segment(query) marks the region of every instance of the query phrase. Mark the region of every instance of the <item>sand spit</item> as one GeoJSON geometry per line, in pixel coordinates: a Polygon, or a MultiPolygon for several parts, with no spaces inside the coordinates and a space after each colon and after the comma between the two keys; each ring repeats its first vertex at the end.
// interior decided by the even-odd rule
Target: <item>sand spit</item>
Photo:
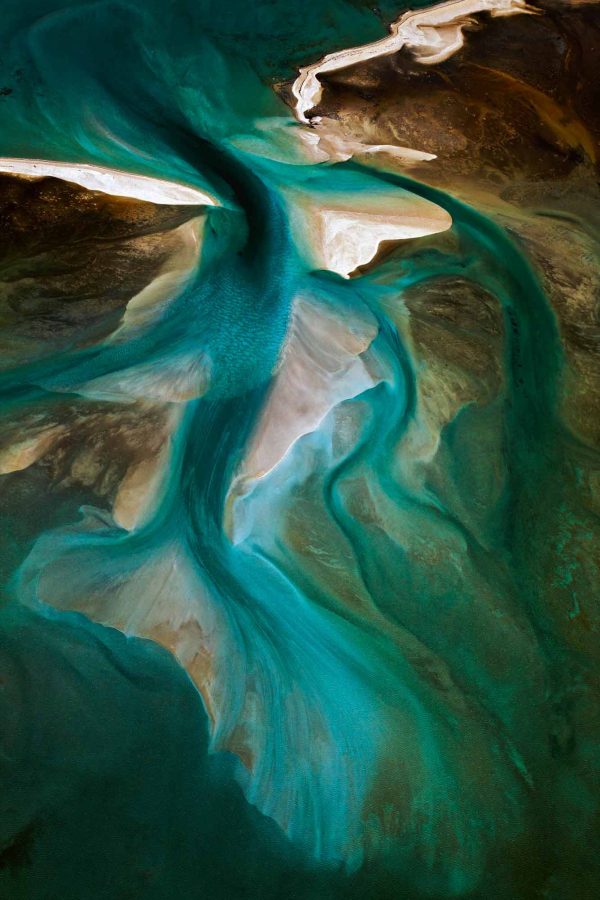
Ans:
{"type": "Polygon", "coordinates": [[[0,158],[0,171],[12,174],[39,177],[52,176],[92,190],[115,196],[122,196],[164,205],[200,205],[215,206],[219,205],[218,200],[194,187],[170,181],[147,176],[135,175],[124,171],[85,164],[58,162],[38,159],[0,158]]]}

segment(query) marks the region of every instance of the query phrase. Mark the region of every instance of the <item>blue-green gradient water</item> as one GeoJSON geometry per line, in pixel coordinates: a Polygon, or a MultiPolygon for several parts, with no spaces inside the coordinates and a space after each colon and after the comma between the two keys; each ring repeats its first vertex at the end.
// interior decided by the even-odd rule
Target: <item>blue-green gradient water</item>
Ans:
{"type": "MultiPolygon", "coordinates": [[[[208,210],[199,264],[191,282],[157,317],[129,337],[27,359],[0,376],[1,400],[7,415],[66,396],[76,402],[92,380],[118,373],[127,381],[141,363],[160,373],[179,358],[198,358],[210,373],[207,393],[183,405],[154,512],[132,532],[76,495],[69,503],[39,495],[3,517],[2,532],[12,557],[0,627],[2,731],[0,821],[0,896],[31,900],[145,898],[514,897],[512,883],[501,883],[502,858],[531,831],[533,785],[544,781],[545,740],[541,712],[554,669],[563,663],[544,617],[543,587],[530,565],[533,541],[543,542],[524,499],[550,489],[556,459],[555,384],[561,356],[552,313],[522,253],[498,226],[474,209],[410,178],[354,163],[310,164],[302,159],[291,112],[272,87],[326,52],[378,38],[402,7],[332,0],[295,4],[291,0],[63,3],[6,0],[1,19],[0,125],[0,155],[85,162],[183,182],[214,193],[221,205],[208,210]],[[297,442],[278,469],[244,500],[246,524],[235,541],[228,526],[228,493],[273,389],[273,377],[289,340],[297,297],[306,297],[339,324],[371,330],[370,359],[379,375],[297,442]],[[401,327],[404,292],[457,276],[497,299],[503,324],[500,388],[485,403],[465,403],[440,431],[444,463],[423,478],[411,460],[422,365],[401,327]],[[358,201],[377,194],[428,199],[453,216],[450,240],[413,242],[410,250],[349,281],[314,266],[290,224],[295,200],[318,203],[323,192],[358,201]],[[212,642],[211,710],[176,658],[144,636],[149,590],[169,570],[169,589],[159,602],[191,609],[212,642]],[[496,423],[487,444],[486,415],[496,423]]],[[[444,373],[431,389],[443,404],[444,373]]]]}

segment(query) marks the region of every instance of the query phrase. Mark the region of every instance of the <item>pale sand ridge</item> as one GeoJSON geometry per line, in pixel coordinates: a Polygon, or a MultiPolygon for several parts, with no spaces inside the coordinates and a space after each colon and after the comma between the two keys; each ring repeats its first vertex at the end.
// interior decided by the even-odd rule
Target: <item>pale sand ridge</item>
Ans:
{"type": "Polygon", "coordinates": [[[122,196],[164,205],[200,205],[215,206],[220,205],[216,199],[194,187],[170,181],[147,176],[135,175],[124,171],[85,164],[59,162],[39,159],[0,158],[0,171],[12,174],[39,177],[55,177],[92,190],[116,196],[122,196]]]}
{"type": "Polygon", "coordinates": [[[322,87],[318,77],[322,73],[340,70],[361,62],[381,56],[393,54],[406,47],[412,51],[421,64],[436,64],[448,58],[463,46],[464,38],[461,29],[470,22],[469,16],[487,11],[493,16],[503,16],[534,11],[522,0],[449,0],[426,9],[405,12],[397,21],[391,24],[389,35],[375,42],[325,55],[320,61],[299,69],[299,74],[291,89],[297,101],[294,113],[299,121],[307,124],[310,120],[306,114],[320,102],[322,87]]]}

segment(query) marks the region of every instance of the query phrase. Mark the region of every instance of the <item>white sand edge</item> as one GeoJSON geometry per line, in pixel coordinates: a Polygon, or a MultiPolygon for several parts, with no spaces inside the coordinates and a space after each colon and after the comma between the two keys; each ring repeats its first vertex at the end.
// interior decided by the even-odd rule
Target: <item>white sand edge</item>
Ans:
{"type": "Polygon", "coordinates": [[[0,158],[0,172],[37,177],[51,176],[73,183],[91,190],[102,192],[114,196],[121,196],[166,205],[200,205],[215,206],[220,205],[216,198],[193,187],[176,182],[145,176],[132,174],[125,171],[99,166],[22,158],[0,158]]]}
{"type": "Polygon", "coordinates": [[[322,73],[340,70],[354,64],[381,56],[393,54],[406,47],[413,51],[418,61],[423,64],[434,64],[446,60],[464,45],[462,29],[469,21],[469,16],[487,11],[494,16],[536,12],[522,0],[448,0],[425,9],[407,11],[395,22],[391,23],[389,35],[374,42],[325,55],[316,63],[300,68],[299,74],[292,87],[293,94],[296,99],[295,115],[300,123],[309,123],[307,112],[319,103],[323,91],[318,76],[322,73]]]}

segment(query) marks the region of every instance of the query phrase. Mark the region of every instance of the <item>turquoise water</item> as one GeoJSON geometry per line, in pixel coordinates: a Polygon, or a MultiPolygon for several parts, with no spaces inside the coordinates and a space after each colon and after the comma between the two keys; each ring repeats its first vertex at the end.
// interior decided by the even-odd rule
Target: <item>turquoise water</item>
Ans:
{"type": "Polygon", "coordinates": [[[410,179],[345,162],[332,167],[300,164],[290,112],[272,89],[273,81],[293,78],[296,66],[334,49],[378,38],[401,7],[380,3],[380,16],[359,2],[186,3],[7,3],[2,15],[2,83],[12,91],[0,99],[0,154],[86,162],[193,183],[216,194],[222,205],[209,211],[199,267],[192,281],[156,321],[126,341],[61,352],[2,373],[0,387],[7,411],[78,394],[80,384],[145,363],[159,371],[181,355],[202,358],[211,373],[207,394],[187,404],[174,436],[169,470],[152,517],[130,534],[78,495],[59,506],[41,496],[48,526],[40,531],[37,511],[25,504],[1,525],[10,553],[2,618],[3,722],[10,722],[1,766],[8,789],[2,800],[3,895],[11,898],[467,896],[511,896],[511,885],[494,881],[488,863],[527,830],[532,773],[542,766],[538,714],[553,661],[539,586],[530,572],[520,497],[546,483],[556,463],[554,393],[560,355],[553,317],[523,255],[499,228],[475,210],[410,179]],[[419,365],[399,326],[403,292],[457,274],[496,297],[504,315],[503,387],[491,407],[500,420],[499,449],[509,461],[494,502],[471,520],[457,512],[475,493],[468,462],[478,454],[479,411],[468,403],[443,433],[446,464],[443,485],[419,482],[403,457],[402,442],[416,416],[419,365]],[[347,436],[337,439],[333,414],[296,443],[280,470],[244,500],[250,527],[233,543],[226,523],[227,493],[272,388],[272,377],[291,329],[294,298],[307,294],[339,321],[369,321],[375,333],[370,352],[382,376],[372,387],[343,402],[347,436]],[[426,198],[451,213],[453,244],[420,243],[351,282],[313,267],[291,229],[289,188],[314,201],[326,190],[350,200],[382,193],[426,198]],[[214,636],[219,666],[211,678],[219,714],[209,719],[200,695],[175,659],[155,644],[104,626],[143,621],[144,599],[140,579],[175,556],[214,636]],[[241,721],[254,758],[247,768],[230,748],[241,721]]]}

